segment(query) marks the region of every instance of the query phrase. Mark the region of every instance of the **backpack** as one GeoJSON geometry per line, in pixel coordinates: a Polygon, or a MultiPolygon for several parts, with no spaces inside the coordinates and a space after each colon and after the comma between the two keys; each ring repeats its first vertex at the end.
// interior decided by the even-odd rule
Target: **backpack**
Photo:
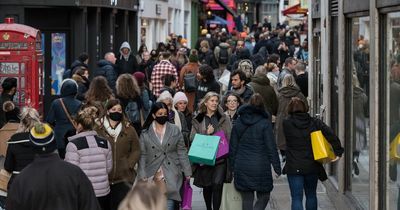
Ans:
{"type": "Polygon", "coordinates": [[[245,73],[247,78],[250,79],[253,75],[253,66],[252,62],[248,59],[244,59],[240,61],[239,61],[238,65],[238,69],[239,69],[245,73]]]}
{"type": "Polygon", "coordinates": [[[196,76],[194,73],[190,72],[189,72],[185,74],[183,80],[184,84],[184,88],[186,92],[192,92],[196,91],[197,87],[197,83],[196,76]]]}
{"type": "Polygon", "coordinates": [[[138,104],[136,101],[129,101],[125,109],[125,113],[127,117],[132,124],[140,123],[140,112],[138,104]]]}
{"type": "Polygon", "coordinates": [[[221,64],[228,64],[229,57],[228,48],[229,47],[219,47],[220,49],[219,53],[218,62],[221,64]]]}

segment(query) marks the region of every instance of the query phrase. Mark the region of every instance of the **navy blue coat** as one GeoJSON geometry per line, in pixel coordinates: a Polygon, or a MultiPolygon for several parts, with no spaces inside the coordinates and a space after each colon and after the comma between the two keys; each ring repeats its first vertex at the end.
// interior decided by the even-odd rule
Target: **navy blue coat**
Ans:
{"type": "MultiPolygon", "coordinates": [[[[57,99],[52,102],[50,109],[46,118],[46,121],[53,126],[54,130],[55,137],[57,144],[57,149],[65,149],[66,145],[65,144],[64,138],[68,131],[73,130],[74,128],[64,111],[59,99],[57,99]]],[[[64,103],[71,117],[75,116],[78,112],[81,106],[81,101],[75,99],[77,92],[77,85],[72,82],[68,81],[68,83],[64,82],[61,88],[61,96],[64,103]]]]}
{"type": "Polygon", "coordinates": [[[115,68],[115,65],[110,62],[103,59],[103,60],[98,61],[97,66],[98,64],[98,67],[96,71],[94,76],[104,76],[106,79],[108,83],[109,87],[115,90],[116,82],[118,75],[118,74],[115,68]]]}
{"type": "Polygon", "coordinates": [[[229,157],[231,169],[234,173],[234,183],[237,190],[242,191],[251,191],[270,192],[273,188],[273,182],[271,168],[271,164],[277,174],[281,175],[281,169],[279,157],[270,119],[268,114],[262,109],[257,108],[251,105],[243,105],[238,111],[239,116],[232,130],[231,136],[229,157]]]}

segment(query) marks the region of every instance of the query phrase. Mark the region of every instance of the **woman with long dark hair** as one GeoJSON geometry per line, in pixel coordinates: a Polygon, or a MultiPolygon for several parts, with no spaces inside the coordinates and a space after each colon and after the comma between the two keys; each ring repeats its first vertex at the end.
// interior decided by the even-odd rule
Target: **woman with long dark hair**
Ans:
{"type": "Polygon", "coordinates": [[[176,202],[181,201],[180,190],[183,180],[182,171],[189,181],[192,172],[183,137],[178,127],[175,125],[168,122],[168,116],[169,110],[167,105],[161,102],[156,102],[152,107],[151,111],[143,126],[143,131],[140,138],[141,154],[138,171],[138,179],[144,180],[151,179],[158,182],[165,182],[167,201],[167,210],[173,210],[176,202]]]}

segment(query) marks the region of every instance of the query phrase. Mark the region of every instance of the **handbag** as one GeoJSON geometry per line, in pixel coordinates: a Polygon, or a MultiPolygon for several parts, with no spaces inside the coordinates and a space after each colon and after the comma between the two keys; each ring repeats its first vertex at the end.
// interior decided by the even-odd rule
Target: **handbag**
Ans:
{"type": "Polygon", "coordinates": [[[336,156],[331,145],[322,134],[321,130],[316,130],[318,131],[311,132],[311,140],[313,153],[314,159],[315,160],[321,163],[328,163],[332,161],[332,160],[336,158],[336,156]]]}
{"type": "Polygon", "coordinates": [[[400,159],[400,133],[398,133],[395,138],[391,141],[390,146],[390,151],[389,153],[390,161],[399,161],[400,159]]]}
{"type": "Polygon", "coordinates": [[[216,157],[218,159],[223,158],[227,156],[229,152],[229,144],[224,132],[225,131],[219,131],[214,134],[215,136],[219,136],[220,138],[218,149],[216,157]]]}
{"type": "Polygon", "coordinates": [[[7,189],[8,183],[11,177],[11,174],[4,169],[1,169],[0,172],[0,190],[7,192],[7,189]]]}
{"type": "Polygon", "coordinates": [[[191,210],[192,208],[192,199],[193,191],[190,184],[190,181],[185,179],[183,186],[183,190],[182,201],[181,206],[182,210],[191,210]]]}
{"type": "Polygon", "coordinates": [[[242,199],[241,195],[235,188],[233,182],[231,183],[224,183],[223,187],[222,198],[221,203],[220,210],[242,210],[242,199]]]}
{"type": "Polygon", "coordinates": [[[208,165],[213,166],[215,165],[216,157],[217,152],[220,139],[220,137],[218,136],[212,136],[208,135],[196,134],[193,141],[188,154],[189,158],[189,159],[192,163],[196,163],[208,165]]]}

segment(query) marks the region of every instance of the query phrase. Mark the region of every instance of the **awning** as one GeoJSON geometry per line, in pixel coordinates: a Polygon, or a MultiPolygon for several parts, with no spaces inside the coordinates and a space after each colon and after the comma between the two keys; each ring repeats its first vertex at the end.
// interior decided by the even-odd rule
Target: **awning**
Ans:
{"type": "Polygon", "coordinates": [[[282,11],[282,14],[285,16],[293,14],[301,14],[306,15],[308,13],[308,9],[306,8],[301,8],[300,4],[297,4],[293,6],[287,8],[282,11]]]}
{"type": "Polygon", "coordinates": [[[212,24],[223,25],[227,25],[228,23],[226,22],[228,21],[216,15],[213,15],[214,18],[210,20],[207,20],[207,24],[212,24]]]}

